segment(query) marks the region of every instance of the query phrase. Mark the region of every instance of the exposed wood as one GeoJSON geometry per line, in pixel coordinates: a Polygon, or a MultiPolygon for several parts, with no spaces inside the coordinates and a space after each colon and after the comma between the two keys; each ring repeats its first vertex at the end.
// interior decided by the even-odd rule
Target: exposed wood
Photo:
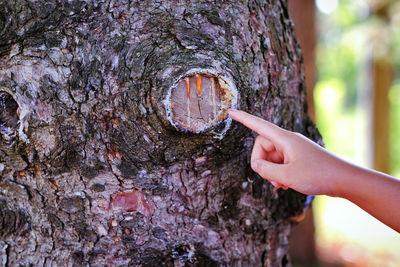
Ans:
{"type": "Polygon", "coordinates": [[[236,107],[237,103],[237,91],[232,82],[227,81],[226,78],[220,77],[216,75],[202,72],[197,72],[185,76],[176,83],[171,90],[171,96],[166,100],[167,109],[170,110],[172,123],[180,129],[190,131],[196,133],[203,132],[213,127],[218,127],[219,124],[226,123],[226,128],[231,124],[226,121],[228,117],[227,109],[236,107]]]}

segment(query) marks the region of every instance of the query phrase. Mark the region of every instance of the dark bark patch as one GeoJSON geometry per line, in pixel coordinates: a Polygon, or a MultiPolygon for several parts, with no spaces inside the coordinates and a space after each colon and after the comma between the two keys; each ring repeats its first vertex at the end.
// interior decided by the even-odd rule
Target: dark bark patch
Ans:
{"type": "Polygon", "coordinates": [[[86,84],[87,84],[88,74],[91,66],[89,65],[83,66],[79,61],[75,61],[71,63],[71,69],[72,71],[70,80],[69,78],[70,89],[73,91],[79,90],[83,91],[86,84]]]}
{"type": "Polygon", "coordinates": [[[96,176],[104,170],[104,166],[100,163],[96,163],[94,167],[92,166],[88,166],[82,167],[81,171],[81,175],[89,179],[91,179],[96,176]]]}
{"type": "MultiPolygon", "coordinates": [[[[90,262],[91,262],[95,259],[100,256],[108,255],[109,253],[110,252],[106,249],[96,249],[92,251],[90,251],[87,255],[89,259],[87,260],[90,262]]],[[[105,264],[103,263],[104,264],[100,266],[102,266],[105,264]]],[[[82,266],[81,264],[80,266],[82,266]]]]}
{"type": "MultiPolygon", "coordinates": [[[[5,4],[7,3],[1,3],[0,6],[0,30],[3,36],[5,33],[7,37],[12,34],[8,34],[6,34],[12,32],[9,30],[13,25],[14,27],[12,19],[10,19],[10,8],[5,4]]],[[[0,48],[1,46],[0,56],[5,55],[1,52],[6,52],[4,48],[4,45],[10,42],[9,38],[5,38],[4,37],[0,39],[0,48]]],[[[15,33],[11,35],[15,35],[15,33]]]]}
{"type": "Polygon", "coordinates": [[[170,191],[167,185],[157,185],[153,188],[152,189],[152,193],[153,195],[166,196],[168,195],[170,191]]]}
{"type": "Polygon", "coordinates": [[[155,238],[166,241],[167,240],[167,236],[166,231],[165,229],[158,227],[154,227],[156,228],[152,229],[152,233],[155,238]]]}
{"type": "Polygon", "coordinates": [[[71,258],[72,256],[73,261],[77,264],[82,264],[84,260],[84,253],[81,251],[75,251],[74,253],[73,251],[71,258]]]}
{"type": "Polygon", "coordinates": [[[77,232],[79,236],[82,240],[86,240],[92,242],[96,242],[98,239],[99,238],[95,231],[89,227],[86,223],[77,223],[74,227],[77,232]]]}
{"type": "Polygon", "coordinates": [[[278,217],[287,219],[299,216],[310,203],[312,199],[312,197],[303,194],[290,189],[287,190],[283,191],[280,192],[280,196],[281,204],[276,208],[274,216],[275,215],[278,219],[278,217]]]}
{"type": "Polygon", "coordinates": [[[16,236],[22,236],[26,234],[31,228],[31,224],[29,219],[29,215],[23,210],[20,209],[15,211],[8,208],[5,200],[0,200],[0,237],[3,238],[13,235],[16,236]]]}
{"type": "Polygon", "coordinates": [[[2,228],[1,230],[2,236],[6,236],[13,233],[15,228],[16,218],[16,214],[12,211],[7,209],[3,211],[2,210],[2,215],[3,219],[2,224],[2,228]]]}
{"type": "Polygon", "coordinates": [[[44,34],[45,38],[46,46],[50,48],[53,47],[59,47],[61,45],[62,41],[62,36],[57,34],[56,32],[48,32],[44,34]]]}
{"type": "Polygon", "coordinates": [[[8,93],[3,91],[0,91],[0,131],[4,134],[10,135],[14,133],[17,129],[19,122],[19,117],[18,112],[19,106],[12,96],[8,93]]]}
{"type": "Polygon", "coordinates": [[[259,177],[257,177],[254,181],[252,185],[252,194],[255,199],[260,199],[263,195],[264,189],[263,191],[265,180],[259,177]]]}
{"type": "Polygon", "coordinates": [[[52,213],[48,213],[48,219],[52,226],[59,228],[63,228],[64,226],[63,222],[54,214],[52,213]]]}
{"type": "Polygon", "coordinates": [[[209,225],[212,226],[218,226],[219,220],[218,221],[218,216],[214,215],[209,215],[211,216],[208,216],[206,220],[209,225]]]}
{"type": "Polygon", "coordinates": [[[123,159],[118,167],[124,177],[131,178],[135,177],[138,171],[138,169],[131,161],[125,160],[123,159]]]}
{"type": "Polygon", "coordinates": [[[142,266],[152,267],[153,266],[174,266],[173,260],[172,257],[168,257],[164,252],[157,249],[151,248],[147,248],[143,251],[142,256],[142,266]]]}
{"type": "Polygon", "coordinates": [[[212,267],[225,266],[220,264],[215,261],[214,261],[209,257],[203,254],[196,254],[196,265],[194,266],[201,267],[212,267]]]}
{"type": "Polygon", "coordinates": [[[93,184],[91,187],[92,190],[96,192],[103,192],[105,190],[105,186],[103,184],[99,184],[95,183],[97,184],[93,184]]]}
{"type": "Polygon", "coordinates": [[[239,203],[237,203],[240,198],[241,193],[239,188],[234,186],[231,187],[226,189],[225,192],[224,199],[221,206],[220,210],[218,213],[224,220],[228,220],[230,218],[237,218],[240,212],[240,210],[237,204],[239,203]]]}
{"type": "Polygon", "coordinates": [[[128,253],[128,256],[132,256],[137,255],[139,250],[138,245],[136,245],[136,241],[134,237],[132,236],[125,236],[122,238],[122,242],[126,248],[127,248],[130,253],[128,253]]]}
{"type": "Polygon", "coordinates": [[[225,26],[225,21],[220,18],[219,13],[215,10],[212,11],[208,10],[203,10],[202,9],[201,14],[206,17],[209,22],[215,25],[221,26],[225,26]]]}
{"type": "Polygon", "coordinates": [[[209,250],[209,249],[204,246],[204,244],[200,243],[196,243],[195,246],[196,253],[195,258],[195,266],[207,267],[211,266],[209,267],[226,266],[224,265],[219,263],[210,258],[208,255],[206,255],[209,250]]]}
{"type": "Polygon", "coordinates": [[[268,251],[264,250],[261,257],[261,262],[262,266],[264,266],[267,256],[267,252],[268,251]]]}
{"type": "Polygon", "coordinates": [[[287,255],[284,255],[282,258],[281,262],[281,266],[284,267],[288,266],[289,262],[287,255]]]}
{"type": "Polygon", "coordinates": [[[194,259],[193,254],[194,254],[192,250],[188,246],[184,245],[183,245],[176,247],[172,252],[172,257],[179,261],[179,262],[187,264],[189,263],[193,263],[194,259]]]}
{"type": "Polygon", "coordinates": [[[84,205],[83,200],[81,197],[77,197],[77,196],[75,197],[65,198],[61,200],[60,204],[59,205],[61,209],[62,210],[67,213],[76,213],[84,210],[84,205]]]}
{"type": "Polygon", "coordinates": [[[77,167],[80,165],[82,158],[79,151],[81,150],[74,144],[72,144],[66,147],[66,165],[70,168],[77,167]]]}

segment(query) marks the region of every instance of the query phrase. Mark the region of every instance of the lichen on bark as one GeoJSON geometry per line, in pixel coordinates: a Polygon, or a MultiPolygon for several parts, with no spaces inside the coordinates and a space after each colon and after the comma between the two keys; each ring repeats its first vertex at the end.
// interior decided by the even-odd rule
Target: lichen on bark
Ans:
{"type": "Polygon", "coordinates": [[[287,243],[292,218],[300,214],[306,206],[307,197],[292,190],[274,190],[270,184],[251,171],[248,161],[255,135],[243,126],[233,123],[220,141],[209,131],[197,134],[177,130],[167,119],[164,101],[168,90],[178,78],[192,69],[209,69],[233,79],[239,94],[238,107],[288,129],[300,132],[320,143],[320,136],[306,114],[305,94],[300,52],[293,34],[292,24],[287,14],[285,1],[165,1],[95,0],[53,1],[6,0],[0,3],[0,88],[6,88],[18,105],[18,127],[14,140],[0,139],[0,213],[5,214],[0,221],[0,262],[5,265],[105,265],[182,266],[187,265],[210,266],[282,266],[288,264],[287,243]]]}

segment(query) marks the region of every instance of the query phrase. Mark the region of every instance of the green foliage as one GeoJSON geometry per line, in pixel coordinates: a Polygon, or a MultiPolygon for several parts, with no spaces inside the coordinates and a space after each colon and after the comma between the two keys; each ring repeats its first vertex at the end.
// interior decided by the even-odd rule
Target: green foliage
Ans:
{"type": "Polygon", "coordinates": [[[354,147],[354,140],[357,136],[358,131],[357,126],[352,122],[358,115],[357,107],[359,96],[357,87],[360,68],[363,63],[361,55],[363,50],[360,47],[363,41],[362,36],[354,29],[359,27],[365,12],[361,12],[359,6],[352,1],[340,1],[336,10],[332,13],[328,15],[324,14],[318,14],[318,26],[319,38],[317,46],[317,60],[318,82],[315,88],[315,98],[317,117],[317,124],[322,134],[327,148],[336,153],[351,160],[355,160],[356,147],[354,147]]]}
{"type": "Polygon", "coordinates": [[[369,63],[373,46],[375,46],[375,50],[393,61],[397,76],[390,93],[391,112],[390,116],[391,128],[391,159],[392,173],[400,174],[400,107],[400,1],[387,1],[390,5],[387,17],[375,15],[371,6],[372,1],[358,0],[339,0],[339,4],[336,10],[330,14],[318,13],[318,26],[319,38],[317,46],[317,62],[318,80],[315,90],[316,111],[317,123],[328,149],[350,160],[363,164],[367,161],[366,152],[369,138],[367,101],[370,97],[371,79],[369,72],[369,63]],[[353,134],[343,134],[352,130],[353,134]]]}
{"type": "Polygon", "coordinates": [[[391,107],[390,112],[390,128],[391,160],[391,171],[395,176],[399,177],[400,175],[400,137],[400,80],[396,80],[389,93],[390,107],[391,107]]]}

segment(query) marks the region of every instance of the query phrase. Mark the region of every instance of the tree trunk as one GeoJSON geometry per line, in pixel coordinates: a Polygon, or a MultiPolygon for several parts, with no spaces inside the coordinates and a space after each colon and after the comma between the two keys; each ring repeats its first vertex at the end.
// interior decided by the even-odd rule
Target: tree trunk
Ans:
{"type": "MultiPolygon", "coordinates": [[[[300,45],[303,55],[305,80],[304,82],[307,94],[306,101],[307,99],[308,114],[313,121],[315,118],[315,112],[313,92],[316,81],[316,64],[315,55],[317,39],[316,34],[316,15],[315,0],[289,0],[288,3],[289,16],[293,19],[294,25],[295,35],[300,45]]],[[[289,241],[290,245],[289,250],[292,262],[297,265],[309,266],[315,264],[317,260],[315,246],[315,230],[313,210],[310,208],[305,212],[304,216],[299,218],[299,224],[293,227],[289,241]]]]}
{"type": "Polygon", "coordinates": [[[306,114],[304,82],[299,48],[295,40],[285,1],[216,2],[212,1],[90,1],[8,0],[0,2],[0,163],[0,264],[7,266],[71,266],[75,265],[142,266],[285,266],[289,264],[287,240],[293,218],[301,214],[309,201],[306,196],[291,190],[274,190],[270,184],[251,171],[248,162],[255,135],[244,127],[231,121],[226,114],[227,107],[237,107],[291,130],[298,131],[320,142],[318,133],[306,114]]]}

